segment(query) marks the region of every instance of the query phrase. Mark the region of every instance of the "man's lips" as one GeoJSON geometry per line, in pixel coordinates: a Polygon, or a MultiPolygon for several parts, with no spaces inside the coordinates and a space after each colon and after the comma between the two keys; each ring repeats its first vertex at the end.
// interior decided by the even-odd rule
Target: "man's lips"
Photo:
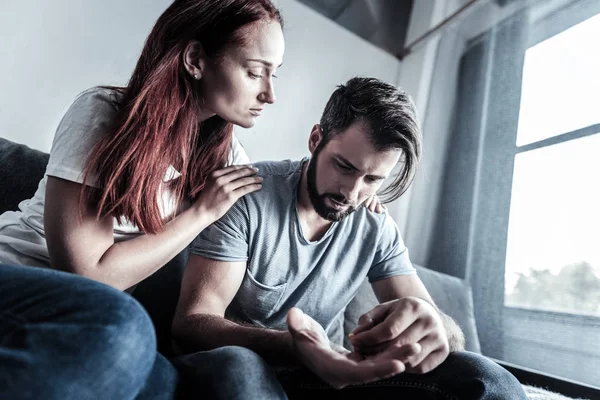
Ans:
{"type": "Polygon", "coordinates": [[[349,205],[344,203],[342,203],[336,200],[331,197],[327,197],[335,208],[340,209],[344,209],[349,207],[349,205]]]}

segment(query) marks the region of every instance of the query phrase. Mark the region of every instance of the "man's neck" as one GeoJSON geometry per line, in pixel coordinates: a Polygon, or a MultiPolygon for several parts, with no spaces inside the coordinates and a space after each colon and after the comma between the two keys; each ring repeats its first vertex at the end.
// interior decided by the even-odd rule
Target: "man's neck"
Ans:
{"type": "Polygon", "coordinates": [[[297,198],[297,210],[299,219],[305,239],[311,242],[320,240],[327,231],[333,222],[322,218],[315,210],[310,199],[308,191],[307,174],[308,165],[310,161],[306,161],[303,166],[301,178],[298,189],[297,198]]]}

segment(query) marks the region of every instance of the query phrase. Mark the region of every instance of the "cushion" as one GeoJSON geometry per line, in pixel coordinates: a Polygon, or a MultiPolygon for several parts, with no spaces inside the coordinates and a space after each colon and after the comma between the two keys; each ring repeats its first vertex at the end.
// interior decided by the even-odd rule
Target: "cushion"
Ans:
{"type": "MultiPolygon", "coordinates": [[[[461,328],[465,336],[465,344],[466,350],[478,353],[481,352],[475,321],[471,288],[465,280],[415,265],[418,275],[441,311],[453,318],[461,328]]],[[[347,335],[355,328],[361,315],[373,308],[378,302],[370,285],[366,280],[346,309],[344,325],[344,347],[351,348],[347,335]]]]}
{"type": "Polygon", "coordinates": [[[20,201],[31,198],[37,189],[39,182],[43,178],[49,158],[49,154],[36,150],[30,148],[24,145],[15,143],[0,137],[0,214],[6,211],[14,211],[18,209],[18,205],[20,201]]]}

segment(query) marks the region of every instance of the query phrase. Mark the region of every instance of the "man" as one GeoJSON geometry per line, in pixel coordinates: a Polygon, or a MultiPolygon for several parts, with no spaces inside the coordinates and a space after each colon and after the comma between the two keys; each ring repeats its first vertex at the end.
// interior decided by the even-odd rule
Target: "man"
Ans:
{"type": "Polygon", "coordinates": [[[354,78],[338,88],[330,98],[319,124],[314,126],[309,137],[310,160],[256,163],[263,181],[261,190],[241,198],[221,220],[204,230],[192,244],[173,327],[176,345],[186,352],[229,346],[240,346],[252,350],[273,365],[298,361],[315,375],[294,371],[278,375],[289,397],[306,396],[318,388],[337,388],[378,381],[373,387],[351,386],[335,394],[349,395],[368,389],[370,394],[424,398],[500,398],[526,398],[517,380],[500,367],[483,357],[463,351],[463,335],[453,320],[439,311],[412,266],[397,227],[389,215],[372,213],[360,205],[375,194],[385,180],[393,175],[393,181],[381,194],[391,200],[399,197],[411,182],[420,154],[420,134],[413,104],[408,96],[394,87],[372,78],[354,78]],[[367,276],[381,304],[360,318],[359,325],[350,336],[354,348],[351,352],[331,343],[327,333],[334,331],[334,323],[367,276]]]}

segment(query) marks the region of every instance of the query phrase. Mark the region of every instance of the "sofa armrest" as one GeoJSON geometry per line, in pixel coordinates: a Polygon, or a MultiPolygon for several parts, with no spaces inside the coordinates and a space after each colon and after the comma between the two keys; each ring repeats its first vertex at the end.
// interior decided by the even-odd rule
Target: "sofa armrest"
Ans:
{"type": "MultiPolygon", "coordinates": [[[[480,353],[480,346],[475,323],[472,295],[470,285],[464,280],[416,265],[417,273],[440,310],[454,319],[465,333],[466,349],[473,352],[480,353]]],[[[378,303],[370,284],[366,281],[361,286],[355,297],[346,308],[344,323],[344,346],[350,349],[350,344],[347,338],[348,333],[357,325],[358,318],[378,303]]]]}

